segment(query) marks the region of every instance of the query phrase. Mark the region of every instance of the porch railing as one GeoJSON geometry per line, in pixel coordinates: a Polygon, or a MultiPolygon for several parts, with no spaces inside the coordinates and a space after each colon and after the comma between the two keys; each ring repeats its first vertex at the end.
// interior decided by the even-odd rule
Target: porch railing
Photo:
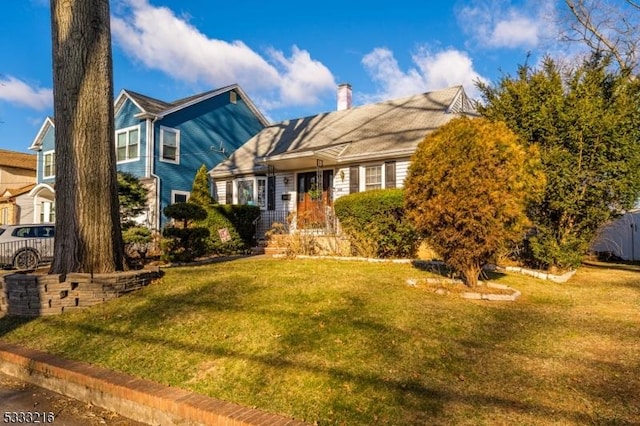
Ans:
{"type": "Polygon", "coordinates": [[[283,225],[288,232],[288,216],[292,213],[288,211],[270,210],[265,211],[261,211],[261,214],[255,222],[256,230],[256,240],[260,241],[265,239],[265,233],[272,227],[274,223],[279,223],[283,225]]]}

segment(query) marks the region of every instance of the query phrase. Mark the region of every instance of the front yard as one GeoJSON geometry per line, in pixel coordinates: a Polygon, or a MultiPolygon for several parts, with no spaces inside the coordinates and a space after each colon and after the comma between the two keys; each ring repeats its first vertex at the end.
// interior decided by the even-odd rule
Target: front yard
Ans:
{"type": "Polygon", "coordinates": [[[640,272],[584,267],[566,284],[558,284],[517,276],[495,276],[493,281],[519,289],[523,295],[515,302],[470,301],[407,285],[407,279],[421,279],[430,274],[407,265],[309,260],[277,260],[266,258],[249,258],[211,265],[169,269],[162,280],[136,293],[84,311],[26,321],[13,318],[0,319],[0,339],[95,364],[246,405],[324,425],[419,424],[640,424],[640,272]]]}

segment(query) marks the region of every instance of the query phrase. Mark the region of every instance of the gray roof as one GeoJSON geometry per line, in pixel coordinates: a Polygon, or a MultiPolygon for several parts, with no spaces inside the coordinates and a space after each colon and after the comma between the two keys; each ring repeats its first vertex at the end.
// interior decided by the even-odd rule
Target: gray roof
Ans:
{"type": "Polygon", "coordinates": [[[172,104],[129,90],[124,89],[126,92],[135,103],[144,111],[153,114],[158,114],[172,107],[172,104]]]}
{"type": "Polygon", "coordinates": [[[356,107],[346,110],[324,113],[313,116],[285,121],[268,126],[248,141],[227,159],[210,171],[214,177],[264,172],[267,165],[272,165],[278,170],[300,170],[316,162],[319,158],[325,166],[336,164],[387,158],[409,157],[426,135],[455,117],[464,114],[475,114],[472,103],[460,85],[450,88],[421,94],[409,97],[356,107]]]}
{"type": "MultiPolygon", "coordinates": [[[[257,108],[238,84],[233,84],[217,89],[211,90],[191,96],[169,102],[162,101],[130,90],[123,90],[123,92],[141,108],[143,114],[150,114],[154,116],[165,116],[186,107],[227,92],[234,91],[244,100],[247,105],[264,125],[269,125],[268,121],[257,108]]],[[[116,101],[116,111],[125,99],[120,95],[116,101]]]]}

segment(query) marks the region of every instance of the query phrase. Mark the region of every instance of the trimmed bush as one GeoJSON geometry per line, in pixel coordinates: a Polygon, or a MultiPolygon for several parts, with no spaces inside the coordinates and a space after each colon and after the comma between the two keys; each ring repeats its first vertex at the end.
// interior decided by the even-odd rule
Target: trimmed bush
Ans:
{"type": "Polygon", "coordinates": [[[209,230],[209,237],[207,240],[208,248],[212,253],[221,254],[230,254],[243,253],[247,251],[253,242],[255,235],[255,227],[254,220],[260,216],[260,210],[258,206],[238,205],[212,205],[207,208],[207,215],[205,219],[198,222],[198,225],[209,230]],[[227,229],[230,240],[223,242],[220,233],[222,229],[227,229]]]}
{"type": "Polygon", "coordinates": [[[209,235],[209,230],[201,227],[187,228],[166,227],[163,232],[162,248],[163,254],[163,259],[173,262],[190,262],[197,258],[207,254],[207,238],[209,235]]]}
{"type": "Polygon", "coordinates": [[[174,226],[169,226],[163,230],[163,240],[161,244],[164,259],[170,261],[188,262],[206,254],[208,250],[207,243],[207,238],[209,235],[209,230],[202,227],[189,227],[189,222],[202,220],[207,217],[207,213],[205,209],[195,204],[189,203],[175,203],[164,208],[163,212],[167,216],[178,221],[182,221],[182,228],[178,228],[174,226]]]}
{"type": "Polygon", "coordinates": [[[341,197],[335,201],[334,208],[343,230],[349,237],[355,255],[384,258],[411,258],[415,257],[420,238],[414,228],[405,217],[404,210],[404,194],[402,189],[385,189],[356,193],[341,197]]]}

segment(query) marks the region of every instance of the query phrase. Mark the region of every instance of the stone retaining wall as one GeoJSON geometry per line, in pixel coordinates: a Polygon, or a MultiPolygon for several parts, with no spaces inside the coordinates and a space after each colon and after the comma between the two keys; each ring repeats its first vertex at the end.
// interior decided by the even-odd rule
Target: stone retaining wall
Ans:
{"type": "Polygon", "coordinates": [[[65,279],[60,274],[42,275],[17,273],[5,275],[1,279],[0,304],[0,314],[5,314],[30,317],[35,316],[59,314],[63,312],[80,309],[102,303],[146,286],[152,281],[160,277],[160,268],[106,274],[85,274],[75,273],[67,274],[65,279]]]}

